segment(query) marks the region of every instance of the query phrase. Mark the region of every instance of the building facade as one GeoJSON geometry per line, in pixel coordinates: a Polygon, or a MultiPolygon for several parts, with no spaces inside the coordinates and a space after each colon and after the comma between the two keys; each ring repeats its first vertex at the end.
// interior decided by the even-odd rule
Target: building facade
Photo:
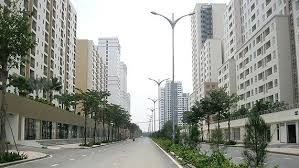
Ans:
{"type": "MultiPolygon", "coordinates": [[[[30,57],[27,63],[20,65],[18,69],[14,69],[10,71],[10,74],[14,74],[21,75],[27,78],[44,78],[50,80],[53,78],[57,78],[62,84],[62,93],[75,93],[75,71],[76,43],[77,21],[77,16],[76,11],[70,1],[56,0],[40,1],[34,0],[30,0],[23,4],[25,8],[32,12],[33,14],[31,21],[31,30],[37,45],[30,51],[30,57]]],[[[46,94],[41,91],[38,95],[39,98],[46,98],[46,94]]],[[[13,88],[9,88],[8,92],[13,92],[13,88]]],[[[0,4],[5,5],[5,1],[0,1],[0,4]]],[[[31,95],[36,96],[37,92],[31,95]]],[[[54,101],[53,103],[58,104],[54,101]]],[[[57,92],[56,94],[61,94],[57,92]]]]}
{"type": "Polygon", "coordinates": [[[121,105],[121,98],[120,69],[120,47],[119,40],[116,38],[99,38],[98,46],[99,48],[100,56],[103,57],[105,64],[105,86],[110,93],[110,95],[108,98],[108,102],[114,104],[121,105]]]}
{"type": "Polygon", "coordinates": [[[162,128],[164,124],[168,121],[172,121],[172,116],[174,116],[174,118],[175,124],[182,125],[182,121],[183,113],[189,109],[189,94],[183,93],[182,82],[175,82],[173,85],[172,81],[166,81],[166,82],[165,86],[160,88],[160,96],[159,94],[160,99],[159,104],[160,115],[161,127],[162,128]],[[175,87],[173,89],[173,97],[171,94],[172,90],[171,86],[175,87]],[[172,114],[172,111],[174,111],[174,114],[172,114]],[[175,106],[173,107],[170,106],[175,106]]]}
{"type": "Polygon", "coordinates": [[[217,69],[221,66],[222,60],[222,46],[223,28],[224,22],[223,17],[218,16],[223,16],[226,6],[225,4],[196,4],[194,11],[194,14],[191,19],[191,25],[192,47],[192,74],[193,88],[192,99],[196,101],[202,98],[199,94],[201,86],[203,82],[217,82],[217,69]]]}
{"type": "Polygon", "coordinates": [[[76,60],[76,78],[81,80],[76,80],[76,87],[84,91],[87,91],[87,89],[100,91],[101,90],[105,90],[104,85],[104,64],[103,59],[100,55],[98,48],[93,42],[92,40],[88,40],[78,39],[77,42],[77,56],[78,56],[76,60]]]}
{"type": "Polygon", "coordinates": [[[232,58],[223,63],[223,64],[218,70],[218,88],[226,88],[226,92],[229,94],[235,94],[237,93],[236,78],[236,62],[234,58],[232,58]]]}
{"type": "Polygon", "coordinates": [[[127,67],[125,63],[124,62],[120,62],[120,85],[121,95],[120,93],[121,97],[121,105],[124,109],[130,113],[130,95],[127,91],[127,67]]]}

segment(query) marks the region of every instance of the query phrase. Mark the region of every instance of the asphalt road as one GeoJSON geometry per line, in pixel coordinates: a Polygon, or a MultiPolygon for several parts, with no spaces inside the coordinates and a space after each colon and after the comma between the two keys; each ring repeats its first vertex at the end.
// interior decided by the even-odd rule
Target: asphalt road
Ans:
{"type": "MultiPolygon", "coordinates": [[[[266,162],[267,167],[272,168],[276,166],[279,166],[279,168],[299,168],[299,156],[287,155],[280,154],[268,153],[267,157],[266,162]]],[[[242,153],[244,149],[240,147],[227,147],[224,151],[226,157],[231,159],[236,163],[240,163],[244,161],[244,159],[242,155],[242,153]]],[[[210,153],[209,145],[203,144],[201,146],[201,150],[205,152],[210,153]]]]}
{"type": "MultiPolygon", "coordinates": [[[[45,153],[51,154],[52,157],[41,160],[34,161],[13,166],[9,167],[10,168],[73,168],[178,168],[173,161],[166,155],[148,138],[140,138],[133,141],[126,141],[105,146],[96,148],[88,149],[70,149],[48,150],[44,150],[45,153]]],[[[42,151],[42,148],[37,150],[42,151]]]]}

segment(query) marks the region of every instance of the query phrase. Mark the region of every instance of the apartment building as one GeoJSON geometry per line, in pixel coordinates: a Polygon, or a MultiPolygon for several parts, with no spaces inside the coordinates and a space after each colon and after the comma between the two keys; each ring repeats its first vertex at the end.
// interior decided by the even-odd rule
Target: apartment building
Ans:
{"type": "Polygon", "coordinates": [[[120,85],[121,95],[120,93],[121,97],[121,105],[124,109],[130,113],[130,95],[127,91],[127,67],[125,63],[124,62],[120,62],[120,85]]]}
{"type": "MultiPolygon", "coordinates": [[[[219,87],[229,87],[230,93],[233,88],[240,97],[238,108],[242,107],[251,108],[257,100],[270,101],[283,101],[291,105],[292,108],[297,107],[298,99],[298,44],[299,2],[290,0],[283,1],[283,0],[250,1],[244,0],[240,1],[232,0],[229,4],[225,14],[224,39],[224,63],[218,71],[218,75],[219,87]],[[229,76],[235,73],[235,76],[229,76]],[[235,90],[232,85],[236,86],[235,90]],[[238,34],[238,37],[233,36],[238,34]]],[[[262,116],[269,127],[268,128],[269,135],[274,135],[268,137],[268,141],[274,143],[299,143],[298,124],[298,109],[289,109],[291,110],[264,112],[262,116]]],[[[245,132],[245,128],[246,118],[238,119],[232,121],[231,126],[232,135],[231,139],[238,141],[243,141],[245,132]]],[[[221,127],[227,133],[227,122],[221,122],[221,127]]],[[[205,125],[203,129],[207,134],[207,126],[205,125]]],[[[211,127],[215,126],[212,123],[211,127]]]]}
{"type": "Polygon", "coordinates": [[[170,120],[172,121],[172,117],[173,115],[174,117],[175,124],[182,125],[182,121],[183,113],[188,110],[189,106],[189,94],[183,93],[183,91],[182,82],[176,82],[172,83],[172,81],[166,81],[166,82],[165,86],[160,88],[160,92],[159,98],[160,96],[159,107],[160,113],[161,129],[165,123],[170,120]],[[171,94],[172,90],[171,86],[173,86],[173,93],[174,91],[173,97],[171,94]],[[174,115],[172,113],[172,111],[174,111],[174,115]]]}
{"type": "Polygon", "coordinates": [[[121,105],[121,97],[120,72],[120,47],[119,40],[116,38],[99,38],[98,43],[99,50],[100,54],[100,56],[104,58],[105,68],[105,89],[106,87],[108,92],[109,91],[111,95],[108,98],[108,102],[111,103],[121,105]]]}
{"type": "Polygon", "coordinates": [[[207,83],[217,83],[218,79],[217,77],[218,75],[218,68],[221,66],[222,62],[222,44],[221,40],[217,39],[207,39],[203,44],[200,52],[199,59],[199,68],[200,66],[199,73],[201,73],[197,76],[199,77],[198,87],[194,93],[195,99],[198,100],[198,101],[206,96],[205,92],[206,94],[205,88],[207,87],[207,83]]]}
{"type": "Polygon", "coordinates": [[[191,19],[192,50],[192,70],[193,92],[191,95],[192,102],[200,100],[205,95],[200,95],[200,90],[202,83],[207,82],[217,82],[217,72],[222,63],[222,45],[221,38],[222,40],[224,30],[223,29],[224,21],[223,16],[226,6],[225,4],[196,4],[194,11],[195,13],[191,19]]]}
{"type": "Polygon", "coordinates": [[[218,88],[225,88],[227,93],[230,94],[235,94],[237,93],[236,78],[236,62],[234,58],[232,58],[223,63],[223,65],[219,68],[218,73],[218,88]]]}
{"type": "Polygon", "coordinates": [[[76,78],[81,80],[76,80],[76,87],[84,91],[88,89],[93,90],[105,90],[104,85],[104,64],[103,59],[100,55],[98,48],[93,42],[92,40],[81,39],[77,39],[77,54],[76,65],[76,78]]]}
{"type": "Polygon", "coordinates": [[[237,92],[241,99],[238,105],[251,108],[254,103],[259,100],[272,101],[284,101],[292,105],[293,101],[291,67],[291,61],[289,27],[289,20],[287,16],[280,16],[276,15],[264,25],[264,27],[258,31],[256,33],[252,38],[245,43],[237,53],[236,63],[237,65],[237,92]]]}
{"type": "MultiPolygon", "coordinates": [[[[10,75],[15,73],[23,76],[27,78],[48,78],[46,79],[58,78],[63,87],[62,92],[67,93],[74,93],[75,89],[75,72],[76,42],[77,20],[77,15],[73,6],[70,1],[56,0],[39,1],[35,0],[28,0],[23,4],[25,8],[33,12],[33,15],[31,21],[31,29],[37,45],[30,52],[30,58],[28,63],[23,64],[17,69],[11,70],[10,75]]],[[[39,97],[46,97],[45,93],[41,92],[39,97]]],[[[5,1],[0,1],[1,5],[5,4],[5,1]]],[[[12,92],[13,87],[8,90],[12,92]]]]}
{"type": "MultiPolygon", "coordinates": [[[[76,71],[75,69],[77,56],[76,53],[77,46],[76,42],[77,20],[77,16],[76,11],[69,0],[47,0],[43,1],[33,0],[29,0],[22,4],[23,7],[31,11],[33,15],[30,21],[31,29],[37,45],[30,52],[30,57],[26,63],[21,65],[17,68],[11,70],[9,74],[16,74],[21,75],[27,78],[45,78],[49,80],[57,77],[62,84],[62,91],[53,94],[58,95],[62,93],[75,93],[76,71]]],[[[37,141],[42,141],[52,139],[74,139],[81,138],[83,134],[84,119],[83,117],[57,107],[51,106],[23,97],[7,93],[7,104],[8,121],[14,134],[18,144],[33,144],[37,141]]],[[[8,123],[6,124],[7,135],[7,140],[13,143],[13,138],[8,123]]],[[[91,136],[92,120],[88,118],[87,129],[88,136],[91,136]]],[[[35,92],[30,95],[34,97],[46,98],[46,94],[41,90],[38,96],[35,92]]],[[[52,103],[59,107],[59,104],[55,99],[52,103]]],[[[6,1],[0,0],[0,5],[5,5],[6,1]]],[[[13,92],[13,88],[9,88],[7,92],[13,92]]]]}

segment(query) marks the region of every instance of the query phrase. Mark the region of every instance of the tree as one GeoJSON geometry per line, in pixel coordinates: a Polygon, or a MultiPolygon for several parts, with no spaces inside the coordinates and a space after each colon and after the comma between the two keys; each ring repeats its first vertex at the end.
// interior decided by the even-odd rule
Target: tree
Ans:
{"type": "Polygon", "coordinates": [[[208,134],[207,132],[208,141],[210,141],[210,121],[211,115],[215,114],[214,113],[212,107],[211,109],[211,105],[210,101],[211,102],[209,97],[206,97],[202,99],[201,100],[200,102],[203,113],[203,120],[205,120],[207,124],[208,128],[208,134]]]}
{"type": "Polygon", "coordinates": [[[52,103],[54,95],[54,91],[60,91],[62,89],[62,85],[60,81],[59,82],[58,78],[53,78],[49,80],[43,80],[44,82],[44,89],[46,92],[47,93],[47,97],[50,103],[52,103]]]}
{"type": "Polygon", "coordinates": [[[7,83],[9,71],[13,68],[20,67],[22,68],[25,61],[29,53],[29,50],[35,46],[35,42],[33,38],[33,34],[30,30],[30,20],[31,14],[25,9],[20,9],[15,1],[13,1],[6,6],[0,6],[0,68],[0,78],[1,84],[0,88],[2,93],[1,101],[0,114],[0,155],[4,154],[6,149],[5,145],[6,139],[5,121],[6,115],[6,97],[7,83]]]}
{"type": "Polygon", "coordinates": [[[232,107],[233,106],[237,103],[238,99],[239,99],[237,95],[234,94],[230,95],[225,91],[225,88],[219,88],[221,89],[213,90],[209,93],[210,100],[209,98],[212,111],[216,112],[217,120],[218,129],[220,129],[220,120],[225,117],[228,118],[228,137],[230,142],[230,127],[231,113],[230,111],[232,107]]]}
{"type": "Polygon", "coordinates": [[[39,91],[43,89],[43,84],[41,79],[39,78],[30,78],[29,80],[29,84],[32,89],[33,91],[34,89],[36,96],[35,94],[35,99],[38,99],[39,97],[39,91]]]}
{"type": "Polygon", "coordinates": [[[9,77],[9,85],[10,85],[18,89],[19,95],[22,96],[27,97],[29,93],[33,91],[32,87],[30,86],[29,79],[28,81],[25,77],[16,75],[13,75],[9,77]]]}
{"type": "Polygon", "coordinates": [[[253,167],[259,167],[263,166],[266,156],[266,148],[268,145],[267,136],[267,126],[265,122],[260,115],[260,112],[264,110],[267,105],[263,103],[259,100],[252,109],[250,113],[249,114],[248,121],[245,126],[246,132],[244,142],[245,146],[245,150],[243,154],[248,165],[248,166],[253,167]]]}
{"type": "Polygon", "coordinates": [[[55,95],[54,98],[58,99],[59,103],[63,104],[62,105],[62,109],[64,109],[68,111],[69,111],[71,107],[74,103],[76,98],[74,94],[67,94],[63,93],[62,95],[55,95]]]}

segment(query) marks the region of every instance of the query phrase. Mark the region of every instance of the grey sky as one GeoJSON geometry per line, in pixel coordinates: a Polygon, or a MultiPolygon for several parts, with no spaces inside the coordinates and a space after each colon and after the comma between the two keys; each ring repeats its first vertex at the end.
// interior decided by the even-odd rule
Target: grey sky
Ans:
{"type": "MultiPolygon", "coordinates": [[[[157,78],[171,78],[171,31],[170,26],[166,21],[159,17],[150,14],[150,11],[155,11],[171,18],[171,13],[174,12],[177,17],[192,12],[196,3],[227,3],[228,0],[132,0],[72,0],[77,11],[78,17],[78,38],[90,39],[97,43],[97,37],[118,37],[121,45],[121,60],[127,64],[128,70],[128,90],[131,95],[131,111],[133,122],[141,122],[149,120],[147,116],[150,112],[147,108],[152,107],[152,103],[147,100],[148,97],[157,98],[157,88],[151,81],[147,80],[148,77],[157,78]]],[[[183,81],[183,86],[184,92],[192,93],[191,52],[191,35],[190,18],[186,18],[180,21],[176,27],[175,34],[175,80],[183,81]]],[[[143,130],[147,130],[148,124],[139,124],[143,130]]]]}

